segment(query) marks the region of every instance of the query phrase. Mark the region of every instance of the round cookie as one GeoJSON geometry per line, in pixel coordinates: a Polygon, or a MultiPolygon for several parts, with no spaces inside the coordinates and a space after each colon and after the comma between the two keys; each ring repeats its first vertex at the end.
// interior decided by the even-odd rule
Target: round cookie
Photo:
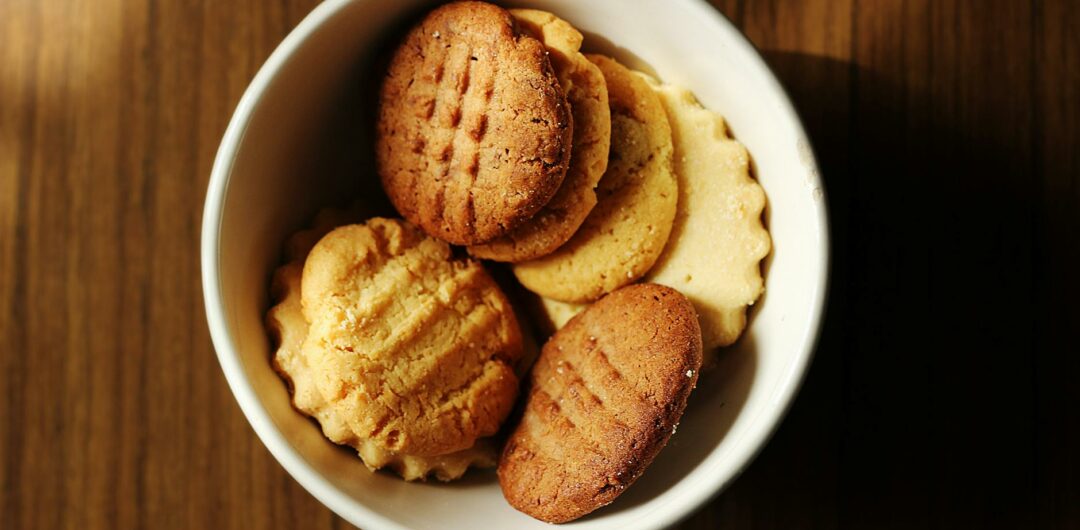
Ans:
{"type": "Polygon", "coordinates": [[[573,520],[613,501],[642,474],[672,435],[696,383],[702,358],[701,332],[692,304],[676,290],[654,284],[637,284],[620,289],[599,300],[571,320],[546,343],[532,372],[530,389],[522,419],[506,443],[497,470],[503,494],[513,507],[537,519],[556,524],[573,520]]]}
{"type": "Polygon", "coordinates": [[[609,164],[597,187],[598,202],[579,229],[566,244],[547,256],[515,264],[513,269],[516,276],[525,287],[545,297],[568,302],[586,302],[638,279],[652,267],[667,241],[676,212],[677,185],[672,166],[671,131],[659,99],[644,79],[608,57],[589,54],[588,58],[599,67],[607,83],[612,125],[609,164]]]}
{"type": "Polygon", "coordinates": [[[763,189],[750,175],[749,156],[745,147],[731,137],[721,116],[702,107],[689,90],[649,80],[659,96],[671,124],[676,174],[679,180],[679,205],[670,239],[663,253],[644,279],[676,288],[693,302],[700,319],[706,351],[734,343],[746,325],[746,308],[757,300],[764,290],[760,262],[770,251],[770,238],[761,220],[766,201],[763,189]]]}
{"type": "MultiPolygon", "coordinates": [[[[272,294],[275,304],[267,313],[267,325],[276,345],[273,357],[274,368],[288,384],[294,405],[297,409],[309,415],[328,406],[328,402],[320,393],[315,382],[315,374],[301,351],[307,336],[309,325],[303,314],[301,302],[301,282],[304,263],[312,247],[325,235],[338,226],[357,222],[364,217],[358,208],[348,210],[326,209],[319,212],[309,229],[298,232],[287,241],[285,252],[288,262],[275,270],[272,286],[272,294]]],[[[454,480],[462,476],[469,467],[493,467],[496,462],[496,447],[491,438],[481,438],[470,448],[439,456],[419,456],[389,451],[368,440],[343,440],[338,443],[348,443],[356,449],[365,465],[373,470],[386,467],[394,470],[407,480],[423,479],[430,475],[444,481],[454,480]]]]}
{"type": "Polygon", "coordinates": [[[551,253],[564,243],[576,232],[597,202],[595,188],[607,167],[611,130],[611,121],[606,83],[600,69],[579,52],[583,39],[582,35],[567,22],[547,12],[529,9],[514,9],[509,12],[527,33],[537,36],[549,50],[551,61],[571,108],[574,131],[570,161],[565,179],[553,198],[531,219],[509,233],[485,244],[469,247],[469,253],[476,257],[506,262],[517,262],[535,258],[551,253]]]}
{"type": "Polygon", "coordinates": [[[529,219],[555,195],[567,172],[573,134],[570,110],[542,43],[517,31],[511,16],[504,9],[482,2],[456,2],[434,9],[409,33],[392,58],[381,90],[377,132],[376,158],[383,187],[399,213],[429,234],[456,245],[476,245],[506,234],[529,219]]]}
{"type": "Polygon", "coordinates": [[[298,408],[318,419],[328,439],[360,448],[368,443],[388,452],[426,457],[443,455],[472,447],[478,438],[494,434],[514,403],[518,381],[512,369],[521,352],[521,337],[516,318],[503,293],[478,262],[453,259],[448,245],[401,221],[375,218],[362,225],[350,225],[335,229],[320,240],[305,260],[300,292],[303,316],[309,327],[298,356],[309,368],[315,389],[296,393],[298,408]],[[318,395],[311,403],[300,400],[311,391],[318,395]]]}

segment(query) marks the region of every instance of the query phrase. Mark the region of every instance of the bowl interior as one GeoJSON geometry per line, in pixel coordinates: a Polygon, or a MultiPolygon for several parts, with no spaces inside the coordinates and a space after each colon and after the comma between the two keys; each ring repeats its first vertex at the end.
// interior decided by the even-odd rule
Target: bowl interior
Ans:
{"type": "MultiPolygon", "coordinates": [[[[421,8],[424,1],[395,2],[332,0],[323,3],[288,37],[253,82],[228,130],[215,167],[207,204],[204,233],[204,276],[210,325],[225,373],[240,403],[260,437],[295,478],[338,513],[362,527],[453,528],[548,528],[511,508],[503,499],[493,473],[471,473],[455,484],[405,483],[389,474],[368,472],[351,451],[326,442],[315,424],[291,409],[286,387],[270,367],[268,339],[263,325],[271,271],[280,263],[282,243],[322,206],[348,204],[355,196],[382,205],[371,157],[370,115],[377,79],[374,62],[390,35],[421,8]]],[[[717,369],[704,374],[675,436],[643,477],[616,502],[570,525],[585,528],[620,528],[630,523],[657,526],[673,523],[733,479],[771,433],[798,386],[814,345],[824,296],[827,253],[824,204],[813,158],[790,104],[758,56],[740,35],[707,5],[695,1],[647,2],[541,0],[519,3],[557,13],[586,33],[588,50],[604,52],[692,90],[707,107],[725,115],[736,137],[750,149],[756,175],[768,194],[767,222],[775,249],[765,264],[767,293],[753,310],[750,328],[736,346],[722,351],[717,369]]]]}

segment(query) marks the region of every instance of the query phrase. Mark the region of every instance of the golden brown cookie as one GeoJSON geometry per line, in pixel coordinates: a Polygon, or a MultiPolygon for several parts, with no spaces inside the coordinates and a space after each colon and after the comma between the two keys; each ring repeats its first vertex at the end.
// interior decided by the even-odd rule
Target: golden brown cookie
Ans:
{"type": "Polygon", "coordinates": [[[701,331],[692,304],[676,290],[654,284],[626,286],[601,299],[573,319],[547,342],[532,372],[530,390],[522,419],[505,445],[498,467],[499,483],[508,502],[517,509],[540,520],[556,523],[571,521],[613,501],[640,476],[671,437],[695,385],[702,358],[701,331]]]}
{"type": "MultiPolygon", "coordinates": [[[[315,235],[299,259],[280,267],[274,274],[273,293],[277,303],[268,314],[267,321],[269,329],[277,344],[274,355],[274,368],[290,385],[294,404],[298,410],[318,410],[326,407],[326,401],[318,391],[313,378],[314,374],[301,352],[301,348],[307,336],[308,324],[302,313],[300,289],[303,260],[316,240],[338,224],[320,225],[317,220],[315,228],[298,233],[292,240],[295,248],[301,248],[315,235]]],[[[424,479],[433,474],[438,480],[449,481],[461,477],[469,467],[485,468],[495,466],[497,459],[497,448],[492,438],[481,438],[470,448],[440,456],[417,456],[389,451],[368,440],[356,440],[351,444],[358,452],[365,464],[373,470],[384,468],[392,469],[407,480],[424,479]]]]}
{"type": "MultiPolygon", "coordinates": [[[[504,296],[479,263],[452,259],[449,247],[401,221],[374,218],[365,224],[340,227],[322,238],[305,261],[302,280],[299,259],[281,268],[275,276],[275,297],[280,300],[267,317],[279,340],[274,364],[292,385],[295,407],[317,419],[330,440],[355,447],[369,468],[391,467],[410,480],[432,473],[445,481],[460,476],[469,465],[492,464],[493,443],[477,439],[494,433],[512,406],[518,384],[512,368],[520,354],[521,340],[515,317],[504,296]]],[[[310,236],[296,236],[289,253],[296,256],[310,236]]]]}
{"type": "Polygon", "coordinates": [[[568,302],[587,302],[642,277],[652,266],[662,251],[671,229],[676,210],[677,184],[673,173],[671,133],[664,110],[657,96],[645,80],[612,59],[590,54],[589,59],[599,66],[607,83],[612,124],[609,163],[597,189],[598,203],[572,238],[553,253],[540,258],[515,264],[514,273],[525,287],[545,297],[568,302]]]}
{"type": "Polygon", "coordinates": [[[410,31],[393,56],[381,91],[377,133],[376,159],[385,191],[399,212],[430,235],[458,245],[476,245],[506,234],[530,218],[555,195],[566,174],[573,134],[570,110],[542,43],[518,32],[507,10],[482,2],[456,2],[434,9],[410,31]]]}
{"type": "Polygon", "coordinates": [[[679,181],[678,210],[669,242],[645,280],[675,287],[692,301],[699,315],[706,351],[731,344],[738,338],[746,324],[746,308],[757,300],[764,290],[760,261],[770,252],[770,238],[761,220],[766,201],[763,189],[750,175],[749,156],[745,147],[731,137],[721,116],[702,107],[688,90],[650,80],[666,111],[672,129],[675,171],[679,181]]]}
{"type": "Polygon", "coordinates": [[[481,258],[507,262],[517,262],[535,258],[551,253],[569,239],[580,226],[596,203],[596,186],[607,167],[611,130],[611,121],[606,83],[600,69],[579,52],[584,37],[567,22],[547,12],[528,9],[512,9],[511,14],[526,32],[539,38],[549,50],[551,61],[571,108],[574,131],[571,157],[565,179],[554,197],[531,219],[510,233],[485,244],[469,247],[470,254],[481,258]]]}
{"type": "Polygon", "coordinates": [[[375,218],[362,225],[349,225],[330,232],[312,250],[305,263],[301,291],[304,316],[311,326],[302,350],[318,374],[319,390],[332,402],[327,414],[319,417],[331,438],[352,436],[375,441],[386,449],[419,456],[435,456],[470,447],[477,438],[493,434],[511,407],[518,383],[512,368],[521,351],[521,337],[514,313],[500,289],[477,261],[453,259],[448,244],[428,237],[403,221],[375,218]]]}

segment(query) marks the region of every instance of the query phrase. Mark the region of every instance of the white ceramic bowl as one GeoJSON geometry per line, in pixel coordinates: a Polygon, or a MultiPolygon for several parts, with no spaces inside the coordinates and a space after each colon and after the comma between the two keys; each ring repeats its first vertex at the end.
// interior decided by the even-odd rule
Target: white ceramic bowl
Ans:
{"type": "MultiPolygon", "coordinates": [[[[217,154],[206,201],[202,239],[203,282],[209,325],[219,359],[233,393],[260,439],[293,477],[323,503],[354,524],[369,530],[384,528],[549,528],[514,510],[503,500],[493,473],[472,473],[457,483],[406,483],[388,474],[368,472],[353,453],[325,441],[316,425],[291,409],[286,387],[272,369],[263,318],[268,305],[268,280],[281,255],[282,242],[321,206],[342,203],[377,186],[368,151],[372,139],[359,124],[374,83],[365,66],[376,48],[385,44],[386,30],[420,11],[423,1],[328,0],[317,7],[280,45],[255,77],[236,110],[217,154]]],[[[825,204],[814,160],[802,127],[786,95],[753,47],[720,15],[702,0],[594,1],[538,0],[520,3],[559,14],[587,34],[587,45],[613,54],[629,63],[650,65],[663,80],[690,88],[707,107],[724,114],[737,138],[750,149],[756,173],[768,196],[767,219],[775,249],[765,265],[767,294],[753,310],[750,327],[737,346],[725,351],[716,371],[702,376],[678,431],[644,476],[613,504],[569,525],[578,528],[653,528],[673,524],[713,496],[738,475],[771,435],[796,393],[809,362],[818,333],[826,291],[828,250],[825,204]]]]}

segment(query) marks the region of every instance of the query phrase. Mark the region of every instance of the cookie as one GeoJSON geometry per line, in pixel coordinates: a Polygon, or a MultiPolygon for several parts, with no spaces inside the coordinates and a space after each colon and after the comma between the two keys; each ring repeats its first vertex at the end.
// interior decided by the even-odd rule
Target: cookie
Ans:
{"type": "Polygon", "coordinates": [[[766,201],[763,189],[750,175],[749,156],[745,147],[731,137],[721,116],[702,107],[688,90],[650,80],[666,112],[672,131],[675,171],[679,180],[678,209],[671,235],[663,253],[645,279],[676,288],[693,302],[699,316],[706,350],[731,344],[739,337],[746,324],[746,309],[760,297],[764,289],[760,263],[770,251],[770,238],[761,220],[766,201]]]}
{"type": "Polygon", "coordinates": [[[505,497],[513,507],[540,520],[557,523],[573,520],[613,501],[642,474],[672,435],[696,383],[702,358],[701,332],[692,304],[674,289],[653,284],[639,284],[621,288],[591,305],[547,341],[530,377],[531,385],[522,419],[506,443],[498,465],[498,478],[505,497]]]}
{"type": "Polygon", "coordinates": [[[664,110],[657,96],[644,79],[608,57],[588,55],[604,75],[608,89],[612,125],[609,164],[597,187],[598,202],[579,229],[566,244],[547,256],[515,264],[513,273],[525,287],[545,297],[568,302],[587,302],[638,279],[650,269],[662,251],[671,229],[677,206],[678,191],[672,165],[671,133],[664,110]]]}
{"type": "Polygon", "coordinates": [[[370,468],[391,466],[408,478],[418,478],[432,471],[441,479],[457,478],[471,464],[491,463],[491,444],[477,440],[494,434],[512,406],[519,382],[512,369],[521,353],[521,337],[515,317],[502,292],[478,262],[453,259],[448,245],[428,237],[403,221],[375,218],[364,224],[337,228],[318,241],[300,270],[299,260],[282,268],[277,275],[279,304],[269,314],[271,326],[279,331],[280,343],[274,362],[292,383],[295,407],[318,420],[329,440],[355,447],[370,468]]]}
{"type": "Polygon", "coordinates": [[[376,159],[383,186],[396,209],[428,234],[456,245],[478,245],[510,232],[537,213],[557,192],[567,172],[573,134],[572,119],[565,97],[542,43],[517,31],[509,12],[484,2],[457,2],[435,9],[410,31],[392,58],[381,91],[377,126],[376,159]]]}
{"type": "Polygon", "coordinates": [[[536,296],[535,303],[531,306],[534,310],[535,316],[534,317],[539,324],[541,330],[549,335],[553,334],[560,329],[571,319],[586,308],[587,304],[563,302],[544,297],[536,296]]]}
{"type": "MultiPolygon", "coordinates": [[[[308,325],[301,310],[300,289],[303,262],[309,250],[321,236],[342,223],[333,221],[342,217],[345,212],[335,211],[326,215],[321,212],[313,228],[299,233],[290,239],[288,255],[297,258],[276,270],[273,282],[273,295],[277,303],[267,314],[267,325],[277,345],[273,358],[274,369],[288,382],[297,408],[303,410],[323,409],[327,403],[318,392],[313,378],[314,374],[300,352],[307,335],[308,325]]],[[[440,456],[426,457],[395,453],[384,449],[369,441],[358,440],[353,445],[367,466],[373,469],[390,468],[407,480],[423,479],[432,475],[440,480],[447,481],[459,478],[471,467],[483,468],[494,466],[497,460],[496,443],[490,438],[481,438],[470,448],[440,456]]]]}
{"type": "Polygon", "coordinates": [[[528,9],[514,9],[509,11],[526,33],[537,36],[549,50],[551,61],[571,108],[574,133],[570,160],[565,179],[553,198],[529,220],[513,231],[488,243],[469,247],[469,253],[476,257],[506,262],[517,262],[535,258],[551,253],[565,242],[575,233],[597,202],[595,188],[607,167],[611,130],[611,121],[606,83],[600,69],[579,52],[584,37],[568,23],[547,12],[528,9]]]}

